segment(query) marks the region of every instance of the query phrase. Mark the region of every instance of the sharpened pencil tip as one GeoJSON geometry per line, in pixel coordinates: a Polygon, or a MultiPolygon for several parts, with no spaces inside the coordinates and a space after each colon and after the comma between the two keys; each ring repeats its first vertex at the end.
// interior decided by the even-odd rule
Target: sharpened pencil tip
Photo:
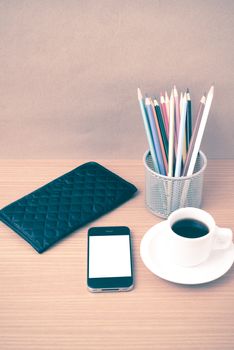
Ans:
{"type": "Polygon", "coordinates": [[[200,102],[201,103],[205,104],[206,98],[205,94],[204,94],[201,99],[200,102]]]}
{"type": "Polygon", "coordinates": [[[137,89],[138,96],[138,100],[142,100],[142,94],[140,88],[137,89]]]}
{"type": "Polygon", "coordinates": [[[170,101],[174,96],[174,92],[172,88],[170,96],[170,101]]]}
{"type": "Polygon", "coordinates": [[[150,98],[146,97],[145,99],[145,103],[146,105],[150,105],[151,103],[150,98]]]}
{"type": "Polygon", "coordinates": [[[173,90],[174,97],[178,98],[176,97],[178,97],[178,92],[175,84],[173,90]]]}
{"type": "Polygon", "coordinates": [[[207,96],[206,100],[207,98],[207,100],[211,99],[211,101],[212,101],[214,93],[214,86],[212,85],[209,90],[207,96]]]}
{"type": "Polygon", "coordinates": [[[165,101],[168,102],[169,102],[169,97],[167,91],[165,91],[165,101]]]}

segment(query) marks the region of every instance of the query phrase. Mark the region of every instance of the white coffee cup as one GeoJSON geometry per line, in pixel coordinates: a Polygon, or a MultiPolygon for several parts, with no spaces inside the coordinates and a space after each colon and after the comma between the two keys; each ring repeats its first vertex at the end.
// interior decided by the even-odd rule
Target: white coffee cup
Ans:
{"type": "Polygon", "coordinates": [[[207,260],[212,251],[216,249],[227,249],[230,245],[232,241],[232,231],[227,228],[219,228],[210,214],[203,210],[191,207],[183,208],[174,211],[165,222],[165,228],[168,240],[169,257],[175,264],[186,267],[196,266],[207,260]],[[199,221],[208,227],[208,233],[200,237],[194,238],[189,238],[189,233],[185,237],[180,235],[172,230],[173,224],[183,219],[190,219],[199,221]]]}

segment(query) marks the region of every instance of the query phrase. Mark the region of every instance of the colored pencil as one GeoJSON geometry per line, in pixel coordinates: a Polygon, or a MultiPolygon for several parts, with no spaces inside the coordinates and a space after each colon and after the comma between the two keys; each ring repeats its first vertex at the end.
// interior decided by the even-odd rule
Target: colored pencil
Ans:
{"type": "Polygon", "coordinates": [[[178,141],[178,145],[176,161],[175,172],[175,177],[179,177],[181,174],[181,169],[182,157],[183,149],[184,137],[186,120],[187,102],[186,94],[184,94],[183,100],[182,111],[181,115],[179,132],[178,141]]]}
{"type": "Polygon", "coordinates": [[[160,102],[162,113],[164,119],[164,123],[167,137],[168,139],[169,133],[169,125],[167,112],[165,102],[164,96],[161,93],[160,98],[160,102]]]}
{"type": "MultiPolygon", "coordinates": [[[[182,153],[183,163],[185,163],[186,159],[187,152],[186,145],[186,132],[184,133],[183,146],[183,152],[182,153]]],[[[186,116],[186,121],[187,119],[187,114],[186,116]]]]}
{"type": "Polygon", "coordinates": [[[194,146],[192,154],[187,173],[187,177],[188,176],[192,175],[195,165],[197,157],[200,147],[205,128],[207,121],[213,98],[214,92],[214,86],[211,86],[211,87],[207,95],[206,101],[199,128],[194,146]]]}
{"type": "Polygon", "coordinates": [[[182,114],[183,100],[183,94],[181,91],[180,96],[180,105],[179,103],[180,109],[180,116],[182,114]]]}
{"type": "Polygon", "coordinates": [[[137,91],[138,93],[138,99],[140,107],[146,133],[149,146],[150,152],[152,159],[154,169],[158,174],[159,170],[158,163],[156,153],[153,142],[152,134],[151,132],[148,118],[144,103],[142,95],[140,90],[139,87],[137,91]]]}
{"type": "Polygon", "coordinates": [[[155,148],[158,161],[158,165],[160,174],[165,175],[166,175],[166,173],[164,165],[162,152],[161,147],[163,148],[163,144],[161,139],[161,145],[160,142],[160,136],[159,136],[155,120],[156,115],[155,114],[155,110],[152,102],[150,98],[146,97],[145,102],[146,110],[148,115],[150,126],[151,131],[153,139],[154,147],[155,148]]]}
{"type": "Polygon", "coordinates": [[[186,159],[183,170],[183,176],[186,176],[191,158],[194,146],[201,121],[202,116],[205,105],[206,99],[205,95],[203,95],[200,101],[200,103],[196,119],[194,128],[190,142],[189,147],[187,154],[186,159]]]}
{"type": "MultiPolygon", "coordinates": [[[[179,104],[180,115],[182,114],[183,102],[183,94],[181,91],[180,95],[179,104]]],[[[185,162],[186,156],[185,151],[186,143],[184,147],[183,145],[183,162],[185,162]]],[[[186,139],[183,141],[186,142],[186,139]]]]}
{"type": "Polygon", "coordinates": [[[154,104],[157,117],[161,133],[164,147],[165,152],[167,160],[168,160],[168,139],[166,133],[165,127],[161,110],[159,104],[155,98],[154,100],[154,104]]]}
{"type": "Polygon", "coordinates": [[[170,102],[169,97],[167,91],[165,91],[165,102],[168,119],[168,123],[169,122],[170,110],[170,102]]]}
{"type": "Polygon", "coordinates": [[[168,166],[166,154],[163,142],[163,140],[160,128],[158,119],[152,99],[150,99],[150,101],[151,107],[155,122],[157,134],[159,139],[161,153],[162,155],[165,172],[165,176],[166,175],[168,170],[168,166]]]}
{"type": "Polygon", "coordinates": [[[179,101],[178,92],[176,88],[176,86],[174,86],[173,91],[174,95],[175,107],[175,119],[176,129],[177,141],[178,139],[179,134],[180,118],[180,114],[179,101]]]}
{"type": "Polygon", "coordinates": [[[174,155],[176,158],[178,143],[177,130],[176,113],[176,108],[175,101],[174,90],[172,89],[174,101],[174,155]]]}
{"type": "Polygon", "coordinates": [[[186,93],[187,99],[187,109],[186,126],[186,149],[188,152],[189,144],[191,139],[192,133],[192,112],[191,108],[192,108],[191,104],[191,100],[189,90],[188,88],[186,93]]]}
{"type": "MultiPolygon", "coordinates": [[[[187,88],[185,94],[181,93],[179,98],[178,92],[175,84],[169,98],[166,90],[164,96],[161,92],[159,102],[155,99],[149,97],[143,98],[140,90],[138,87],[138,99],[144,124],[154,169],[158,173],[170,177],[191,176],[193,173],[206,125],[212,102],[214,93],[214,86],[212,85],[207,96],[203,95],[200,101],[196,120],[195,121],[194,129],[192,129],[192,104],[189,89],[187,88]]],[[[187,192],[186,186],[183,191],[183,199],[187,192]]]]}
{"type": "Polygon", "coordinates": [[[173,90],[170,97],[170,108],[169,127],[169,141],[168,160],[168,176],[172,177],[173,175],[173,164],[174,146],[174,101],[173,90]]]}

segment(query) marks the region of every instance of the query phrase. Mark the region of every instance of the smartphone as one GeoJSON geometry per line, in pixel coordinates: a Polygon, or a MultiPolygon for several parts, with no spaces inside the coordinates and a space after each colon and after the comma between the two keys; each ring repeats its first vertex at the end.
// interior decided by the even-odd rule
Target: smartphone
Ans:
{"type": "Polygon", "coordinates": [[[87,276],[87,285],[89,290],[93,292],[118,291],[130,291],[133,287],[133,269],[132,260],[131,237],[129,228],[124,226],[116,226],[114,227],[93,227],[88,230],[87,276]]]}

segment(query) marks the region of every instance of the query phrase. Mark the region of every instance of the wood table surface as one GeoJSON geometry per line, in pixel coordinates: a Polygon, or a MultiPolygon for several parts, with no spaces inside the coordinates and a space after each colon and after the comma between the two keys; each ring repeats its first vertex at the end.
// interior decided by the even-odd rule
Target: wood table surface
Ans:
{"type": "MultiPolygon", "coordinates": [[[[153,225],[163,220],[146,210],[144,203],[144,170],[141,160],[95,160],[136,185],[139,190],[138,195],[117,209],[77,231],[43,254],[39,254],[27,243],[8,227],[0,222],[0,349],[31,350],[51,349],[72,350],[100,349],[117,350],[132,349],[137,350],[160,349],[234,349],[234,266],[220,279],[203,285],[189,286],[170,283],[155,276],[145,267],[140,257],[140,242],[146,231],[153,225]],[[87,230],[90,226],[126,225],[130,227],[132,233],[135,271],[135,288],[131,292],[94,294],[88,291],[86,285],[87,230]]],[[[86,160],[1,160],[0,165],[1,172],[0,181],[0,208],[4,206],[83,163],[86,160]]],[[[209,160],[205,176],[203,202],[202,207],[213,215],[217,224],[222,227],[229,227],[234,231],[234,160],[209,160]]]]}

